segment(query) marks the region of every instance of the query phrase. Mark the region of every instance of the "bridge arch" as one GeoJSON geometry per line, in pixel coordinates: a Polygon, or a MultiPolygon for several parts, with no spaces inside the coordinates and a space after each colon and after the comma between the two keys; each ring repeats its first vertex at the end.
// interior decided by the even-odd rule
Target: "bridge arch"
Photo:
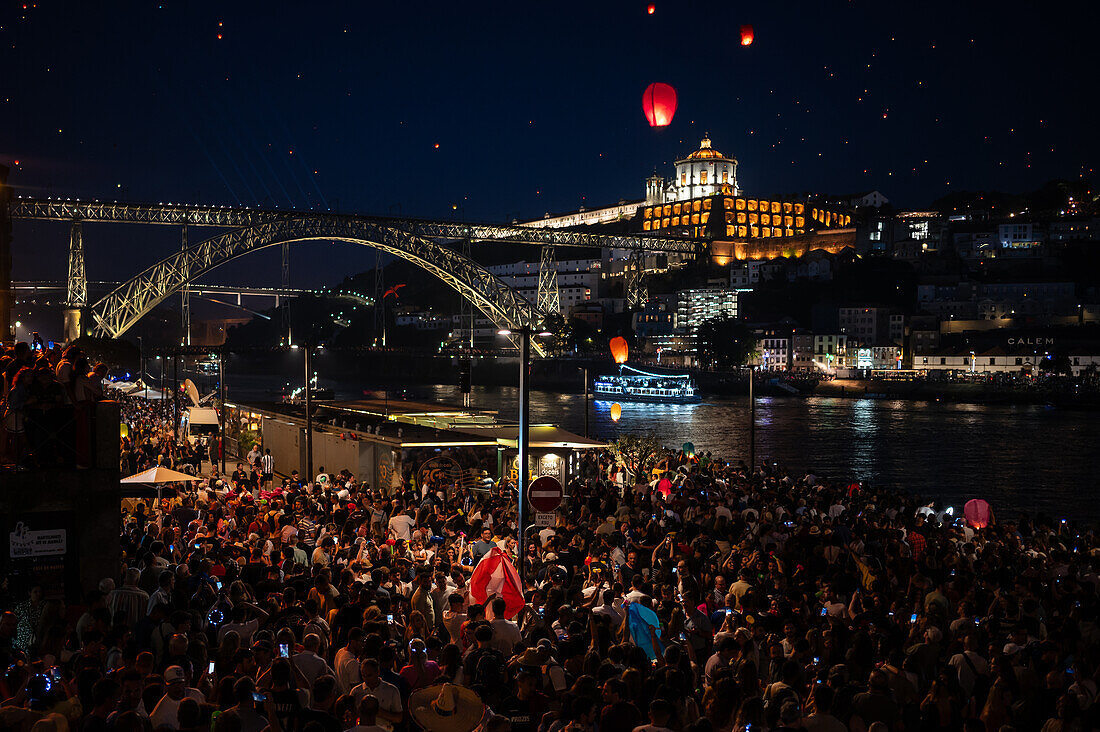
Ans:
{"type": "MultiPolygon", "coordinates": [[[[96,333],[118,338],[162,301],[185,285],[223,264],[244,255],[270,246],[307,241],[341,241],[372,247],[414,263],[442,280],[470,301],[500,328],[514,329],[538,324],[542,314],[516,291],[476,262],[437,242],[402,229],[399,225],[355,218],[333,220],[303,217],[272,220],[236,229],[198,243],[168,256],[122,284],[91,306],[90,313],[96,333]]],[[[532,344],[541,355],[542,350],[537,341],[532,344]]]]}

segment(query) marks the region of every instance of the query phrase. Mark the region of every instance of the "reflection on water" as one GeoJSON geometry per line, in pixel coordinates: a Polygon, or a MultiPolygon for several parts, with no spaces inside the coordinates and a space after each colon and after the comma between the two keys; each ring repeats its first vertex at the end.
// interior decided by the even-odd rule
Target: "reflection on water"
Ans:
{"type": "MultiPolygon", "coordinates": [[[[971,497],[984,497],[1003,510],[1022,509],[1100,519],[1100,505],[1079,499],[1100,480],[1100,461],[1094,453],[1100,433],[1094,414],[1027,406],[993,406],[888,400],[855,400],[813,397],[805,399],[758,398],[756,413],[757,456],[777,460],[793,470],[811,470],[838,479],[866,480],[919,493],[957,506],[971,497]]],[[[591,435],[609,440],[622,433],[655,433],[671,448],[691,440],[699,452],[708,451],[727,460],[748,459],[748,399],[743,398],[686,405],[668,405],[622,402],[622,417],[617,424],[610,419],[610,402],[593,402],[589,418],[591,435]]],[[[531,415],[533,423],[553,422],[580,434],[584,429],[583,397],[537,392],[532,394],[531,415]]],[[[472,398],[475,407],[497,410],[505,421],[517,411],[517,391],[513,388],[475,388],[472,398]]],[[[416,397],[455,403],[461,400],[455,387],[427,387],[416,391],[416,397]]]]}
{"type": "MultiPolygon", "coordinates": [[[[1100,520],[1100,502],[1088,499],[1100,478],[1100,460],[1094,452],[1100,441],[1100,422],[1094,414],[1029,406],[993,406],[928,402],[813,397],[804,399],[758,398],[756,413],[757,457],[781,462],[793,471],[809,470],[836,479],[866,480],[918,493],[958,506],[970,497],[984,497],[1003,511],[1021,509],[1100,520]]],[[[610,419],[610,402],[592,402],[589,418],[591,436],[610,439],[621,433],[656,434],[670,448],[691,440],[699,453],[709,451],[725,460],[748,459],[748,399],[741,398],[686,405],[668,405],[622,402],[622,417],[617,424],[610,419]]],[[[534,391],[531,406],[532,423],[555,423],[580,434],[584,428],[583,397],[534,391]]],[[[497,411],[502,421],[514,421],[517,410],[517,389],[509,387],[474,387],[473,407],[497,411]]],[[[406,398],[460,405],[461,395],[455,386],[423,386],[404,389],[406,398]]],[[[337,385],[337,398],[353,398],[362,394],[363,385],[337,385]]]]}

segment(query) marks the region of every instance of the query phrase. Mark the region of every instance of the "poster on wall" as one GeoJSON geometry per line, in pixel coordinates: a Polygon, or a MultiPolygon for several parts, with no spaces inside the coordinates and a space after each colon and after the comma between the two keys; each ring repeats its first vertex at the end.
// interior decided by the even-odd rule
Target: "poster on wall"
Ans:
{"type": "Polygon", "coordinates": [[[24,514],[7,518],[2,527],[4,544],[2,570],[11,580],[12,586],[18,593],[28,589],[32,582],[42,585],[45,598],[71,601],[80,597],[79,570],[75,554],[76,540],[72,512],[42,512],[24,514]]]}

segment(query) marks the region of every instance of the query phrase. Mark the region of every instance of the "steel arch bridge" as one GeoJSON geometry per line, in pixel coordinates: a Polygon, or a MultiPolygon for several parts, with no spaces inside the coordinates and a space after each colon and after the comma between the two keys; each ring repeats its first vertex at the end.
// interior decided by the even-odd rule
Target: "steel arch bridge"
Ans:
{"type": "Polygon", "coordinates": [[[287,217],[233,230],[198,243],[163,259],[120,286],[90,307],[89,313],[99,334],[118,338],[162,301],[189,282],[238,257],[270,246],[314,240],[339,241],[370,246],[416,264],[442,280],[472,302],[500,327],[514,329],[537,324],[542,314],[517,292],[471,259],[434,241],[393,227],[363,220],[326,221],[315,218],[287,217]]]}
{"type": "Polygon", "coordinates": [[[558,311],[557,284],[552,270],[555,247],[605,247],[628,250],[637,258],[650,251],[697,255],[706,244],[705,240],[652,234],[605,234],[517,225],[496,225],[357,215],[172,204],[155,204],[24,198],[9,199],[10,218],[70,222],[72,226],[69,259],[68,303],[77,316],[86,307],[98,334],[118,338],[159,303],[223,263],[261,248],[304,241],[342,241],[370,246],[414,263],[446,282],[502,328],[513,329],[536,326],[547,313],[558,311]],[[182,226],[182,248],[124,283],[88,308],[82,224],[104,222],[182,226]],[[533,304],[468,256],[468,245],[460,252],[449,244],[460,241],[495,241],[542,246],[538,304],[533,304]],[[187,226],[224,228],[229,231],[193,245],[187,240],[187,226]]]}

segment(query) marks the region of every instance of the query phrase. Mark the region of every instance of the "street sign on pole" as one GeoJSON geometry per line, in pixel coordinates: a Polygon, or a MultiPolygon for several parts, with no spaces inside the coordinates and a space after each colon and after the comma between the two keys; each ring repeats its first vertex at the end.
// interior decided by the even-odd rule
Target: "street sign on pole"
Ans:
{"type": "Polygon", "coordinates": [[[542,476],[533,481],[528,490],[528,498],[531,504],[537,512],[546,513],[554,511],[561,503],[563,496],[563,490],[559,481],[551,476],[542,476]]]}
{"type": "Polygon", "coordinates": [[[547,513],[537,512],[535,515],[534,525],[540,527],[547,527],[554,526],[556,522],[556,515],[552,512],[547,513]]]}

